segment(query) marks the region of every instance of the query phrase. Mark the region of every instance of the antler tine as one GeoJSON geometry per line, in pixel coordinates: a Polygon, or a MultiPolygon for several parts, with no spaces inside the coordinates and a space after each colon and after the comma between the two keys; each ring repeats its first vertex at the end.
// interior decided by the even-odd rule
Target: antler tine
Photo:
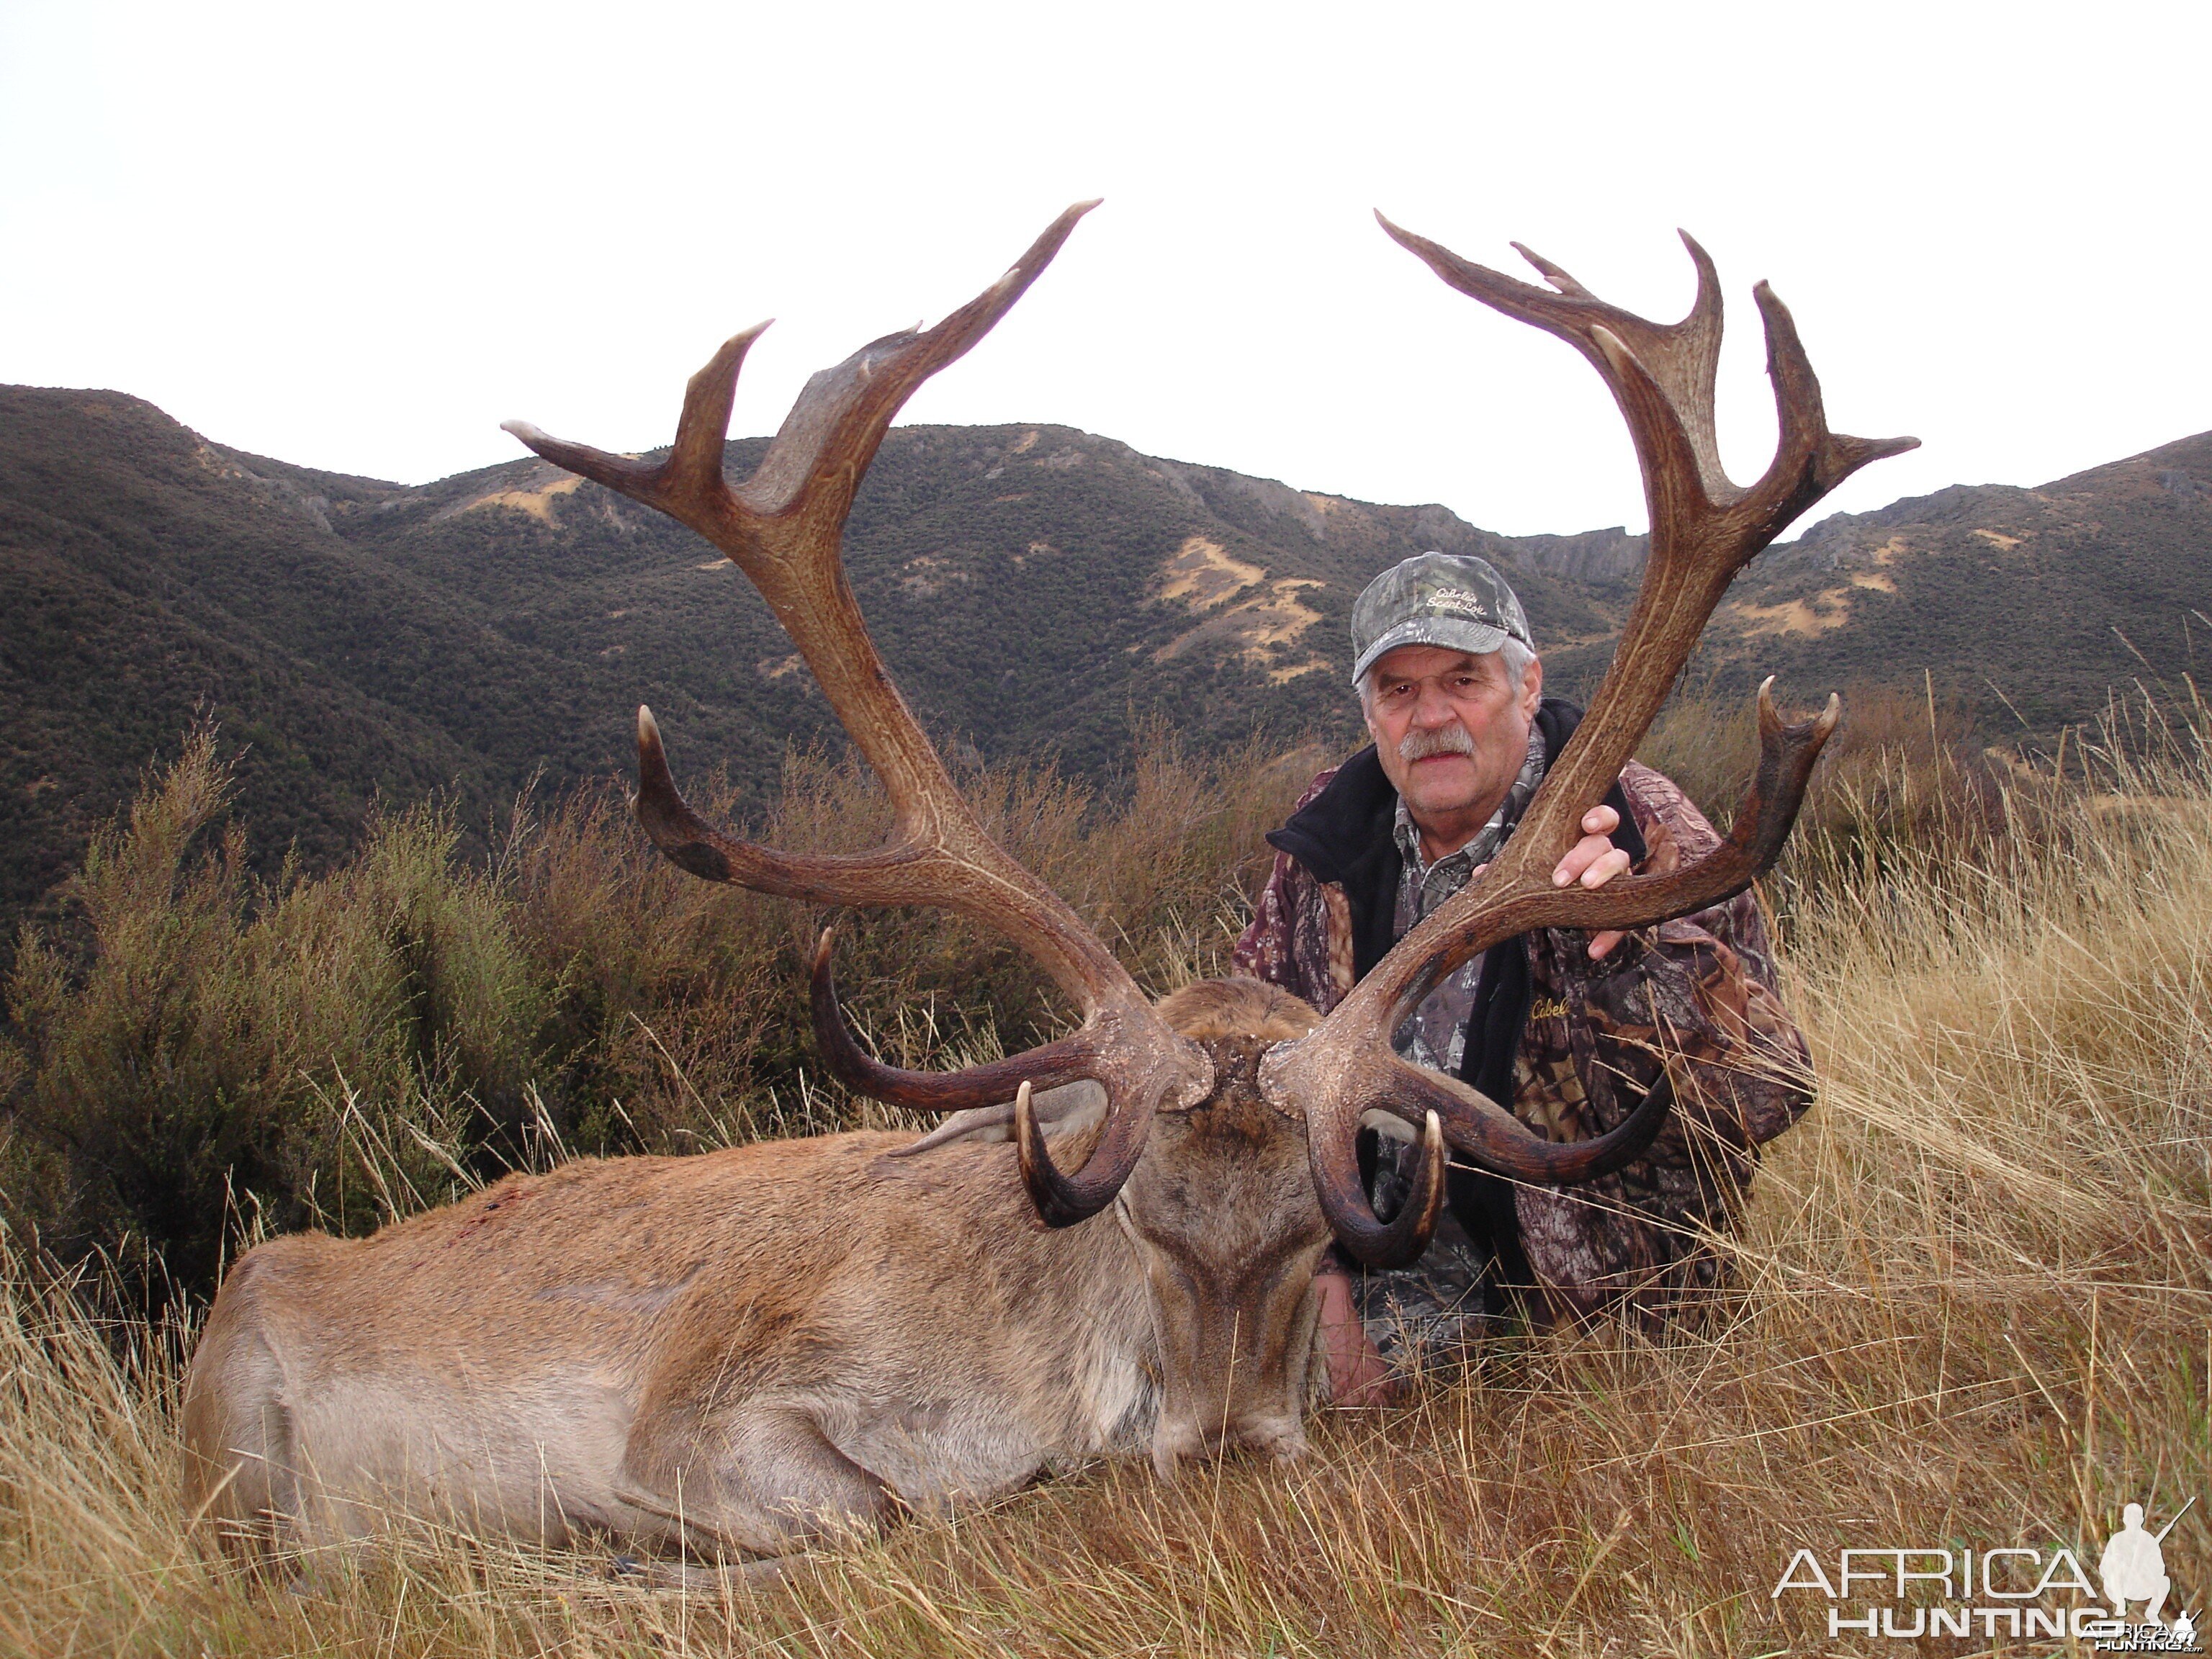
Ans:
{"type": "MultiPolygon", "coordinates": [[[[1119,1010],[1108,1011],[1081,1030],[1023,1054],[950,1073],[918,1073],[886,1066],[867,1055],[853,1036],[838,1004],[831,968],[832,933],[825,929],[817,944],[812,963],[811,1011],[818,1046],[833,1074],[860,1093],[915,1110],[969,1113],[997,1107],[1017,1129],[1019,1171],[1041,1219],[1059,1227],[1085,1219],[1111,1202],[1140,1158],[1160,1093],[1158,1069],[1140,1042],[1134,1045],[1143,1063],[1131,1064],[1127,1018],[1119,1010]],[[1029,1103],[1032,1089],[1054,1087],[1086,1079],[1099,1081],[1108,1091],[1110,1109],[1101,1136],[1082,1169],[1072,1176],[1062,1173],[1049,1154],[1029,1103]]],[[[894,1155],[911,1155],[940,1143],[933,1134],[894,1155]]]]}
{"type": "MultiPolygon", "coordinates": [[[[1509,244],[1559,293],[1579,298],[1592,299],[1595,297],[1565,270],[1517,240],[1509,244]]],[[[1402,234],[1384,218],[1383,225],[1392,234],[1402,234]]]]}
{"type": "MultiPolygon", "coordinates": [[[[1423,1194],[1432,1168],[1437,1189],[1443,1186],[1443,1158],[1431,1160],[1425,1149],[1430,1137],[1449,1140],[1484,1168],[1510,1181],[1539,1184],[1571,1184],[1612,1173],[1642,1154],[1662,1127],[1674,1100],[1671,1080],[1663,1072],[1635,1109],[1614,1129],[1593,1140],[1556,1145],[1534,1138],[1511,1114],[1462,1081],[1411,1065],[1386,1049],[1362,1082],[1375,1091],[1351,1121],[1356,1124],[1371,1106],[1420,1126],[1425,1155],[1413,1184],[1414,1194],[1423,1194]]],[[[1407,1224],[1414,1197],[1390,1224],[1377,1221],[1360,1177],[1355,1139],[1341,1132],[1322,1132],[1333,1117],[1309,1114],[1309,1156],[1316,1192],[1336,1237],[1362,1262],[1375,1268],[1399,1266],[1425,1251],[1433,1225],[1434,1209],[1417,1231],[1407,1224]]]]}
{"type": "Polygon", "coordinates": [[[1752,495],[1766,497],[1763,518],[1771,518],[1771,527],[1763,521],[1753,528],[1764,533],[1757,546],[1761,549],[1800,514],[1867,464],[1918,447],[1917,437],[1870,440],[1832,433],[1827,426],[1821,390],[1788,307],[1764,280],[1753,287],[1768,345],[1768,371],[1775,390],[1779,436],[1776,458],[1752,495]]]}
{"type": "Polygon", "coordinates": [[[1140,1153],[1152,1115],[1109,1110],[1098,1143],[1083,1168],[1070,1176],[1060,1171],[1053,1159],[1039,1125],[1031,1098],[1032,1085],[1025,1079],[1018,1087],[1014,1117],[1019,1172],[1037,1212],[1048,1225],[1065,1226],[1083,1220],[1113,1201],[1140,1153]]]}
{"type": "Polygon", "coordinates": [[[1697,292],[1690,312],[1676,324],[1658,325],[1597,298],[1562,268],[1519,243],[1511,244],[1558,291],[1546,290],[1462,258],[1430,240],[1400,228],[1378,212],[1376,217],[1387,234],[1428,264],[1446,283],[1503,313],[1565,340],[1590,362],[1620,404],[1650,478],[1646,447],[1657,438],[1686,445],[1695,459],[1690,475],[1715,501],[1740,494],[1728,479],[1719,458],[1713,409],[1723,322],[1723,301],[1717,271],[1707,252],[1686,233],[1680,233],[1697,272],[1697,292]],[[1661,394],[1656,407],[1631,408],[1618,368],[1596,337],[1601,331],[1612,334],[1644,368],[1661,394]]]}
{"type": "Polygon", "coordinates": [[[1817,757],[1841,721],[1841,700],[1832,695],[1815,719],[1792,724],[1784,722],[1771,698],[1771,676],[1758,688],[1756,704],[1761,751],[1751,785],[1731,823],[1730,833],[1707,855],[1666,875],[1622,876],[1598,889],[1555,885],[1548,879],[1483,884],[1480,905],[1447,904],[1431,915],[1394,950],[1353,992],[1391,1000],[1378,1018],[1394,1030],[1445,975],[1492,945],[1537,928],[1573,928],[1595,932],[1651,925],[1720,903],[1748,888],[1778,857],[1800,808],[1817,757]]]}
{"type": "Polygon", "coordinates": [[[715,487],[722,485],[721,462],[738,373],[747,351],[774,319],[766,319],[726,340],[688,383],[677,439],[666,458],[659,463],[608,453],[554,437],[525,421],[503,422],[502,428],[549,461],[690,524],[701,505],[711,502],[715,487]]]}
{"type": "Polygon", "coordinates": [[[1108,1089],[1110,1115],[1097,1153],[1073,1182],[1032,1182],[1041,1211],[1058,1223],[1095,1212],[1131,1172],[1158,1105],[1194,1105],[1212,1087],[1205,1054],[1170,1030],[1109,951],[1066,904],[989,838],[884,668],[842,568],[842,534],[861,479],[897,411],[926,379],[966,353],[1023,295],[1096,201],[1066,209],[998,281],[934,326],[885,336],[810,379],[752,477],[733,489],[721,471],[737,376],[758,327],[729,339],[689,383],[674,446],[654,464],[562,442],[519,422],[507,428],[546,459],[672,516],[708,540],[746,574],[799,650],[823,695],[883,783],[896,815],[890,840],[871,853],[823,856],[775,852],[729,836],[699,817],[678,793],[651,710],[639,709],[639,819],[664,854],[694,875],[821,903],[936,906],[967,915],[1008,935],[1078,1004],[1085,1023],[1075,1036],[965,1080],[921,1079],[868,1060],[846,1030],[828,974],[828,936],[817,953],[817,1024],[833,1067],[856,1087],[931,1109],[959,1110],[1011,1068],[1046,1081],[1091,1076],[1108,1089]]]}
{"type": "Polygon", "coordinates": [[[1444,1195],[1449,1164],[1441,1116],[1436,1110],[1420,1114],[1419,1158],[1410,1189],[1395,1217],[1388,1224],[1378,1220],[1364,1192],[1354,1142],[1341,1136],[1308,1137],[1318,1195],[1337,1239],[1355,1258],[1371,1268],[1399,1267],[1418,1258],[1428,1248],[1444,1195]]]}
{"type": "Polygon", "coordinates": [[[891,1066],[872,1059],[860,1047],[842,1015],[832,971],[833,930],[824,929],[816,947],[811,973],[811,1017],[818,1047],[833,1075],[856,1091],[896,1106],[926,1111],[963,1111],[1003,1103],[1024,1082],[1048,1089],[1095,1075],[1102,1063],[1097,1031],[1079,1032],[1017,1055],[946,1073],[914,1072],[891,1066]]]}

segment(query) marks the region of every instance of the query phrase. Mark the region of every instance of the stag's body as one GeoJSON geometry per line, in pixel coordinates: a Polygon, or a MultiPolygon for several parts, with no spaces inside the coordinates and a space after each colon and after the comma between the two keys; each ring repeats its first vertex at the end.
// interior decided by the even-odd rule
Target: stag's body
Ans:
{"type": "Polygon", "coordinates": [[[945,1075],[896,1071],[861,1050],[838,1010],[826,934],[814,957],[813,1024],[830,1070],[862,1094],[955,1118],[919,1142],[854,1134],[692,1157],[590,1164],[510,1183],[361,1242],[276,1240],[242,1259],[218,1299],[187,1379],[188,1497],[231,1538],[349,1536],[394,1510],[550,1540],[589,1526],[655,1545],[778,1555],[817,1529],[1016,1485],[1045,1466],[1149,1443],[1157,1467],[1233,1442],[1290,1455],[1301,1450],[1316,1264],[1331,1234],[1366,1262],[1404,1261],[1425,1249],[1443,1196],[1447,1145],[1492,1175],[1551,1185],[1593,1179],[1643,1154],[1670,1109],[1666,1074],[1620,1125],[1595,1139],[1554,1145],[1468,1085],[1400,1060],[1388,1038],[1443,973],[1532,927],[1628,928],[1692,912],[1742,890],[1778,854],[1835,714],[1788,727],[1760,692],[1761,766],[1727,842],[1687,866],[1590,890],[1556,888],[1549,873],[1632,752],[1733,573],[1800,511],[1887,446],[1831,434],[1787,313],[1761,291],[1784,435],[1776,462],[1750,491],[1727,483],[1711,437],[1720,299],[1706,260],[1692,318],[1663,329],[1601,304],[1548,264],[1557,293],[1526,289],[1401,235],[1455,286],[1572,340],[1608,379],[1637,437],[1655,523],[1644,589],[1588,716],[1489,870],[1401,940],[1328,1017],[1258,981],[1209,981],[1153,1005],[1081,917],[989,837],[884,669],[844,574],[841,538],[860,480],[905,398],[975,343],[1036,278],[1090,204],[1068,210],[999,282],[932,329],[886,337],[813,378],[750,478],[734,487],[722,471],[736,376],[757,329],[729,340],[689,385],[674,446],[659,460],[614,455],[512,426],[538,453],[694,529],[743,569],[787,631],[895,808],[890,838],[872,852],[836,856],[771,851],[717,830],[682,799],[650,712],[640,709],[638,817],[664,854],[695,875],[819,904],[939,905],[1002,933],[1052,979],[1081,1018],[1075,1031],[1024,1054],[945,1075]],[[1353,1151],[1360,1123],[1381,1115],[1420,1143],[1410,1198],[1387,1224],[1369,1206],[1353,1151]],[[1041,1098],[1096,1091],[1101,1118],[1049,1120],[1041,1098]],[[1010,1126],[1012,1146],[975,1141],[1010,1126]]]}
{"type": "MultiPolygon", "coordinates": [[[[1252,1076],[1263,1046],[1305,1031],[1318,1018],[1289,995],[1246,980],[1190,988],[1162,1010],[1210,1052],[1220,1085],[1206,1104],[1156,1132],[1114,1212],[1061,1230],[1040,1226],[1011,1145],[959,1141],[902,1158],[912,1135],[864,1133],[762,1143],[689,1157],[580,1160],[544,1175],[522,1175],[359,1241],[307,1235],[270,1240],[245,1255],[225,1281],[187,1383],[188,1501],[233,1535],[317,1542],[370,1533],[392,1514],[446,1514],[465,1524],[558,1545],[595,1532],[673,1552],[681,1541],[773,1556],[818,1527],[1000,1493],[1056,1465],[1149,1449],[1162,1463],[1224,1437],[1289,1457],[1303,1451],[1313,1267],[1329,1235],[1310,1182],[1303,1133],[1260,1097],[1252,1076]],[[1159,1317],[1151,1276],[1190,1271],[1175,1241],[1203,1229],[1208,1248],[1262,1267],[1270,1284],[1199,1286],[1195,1322],[1159,1317]]],[[[1064,1156],[1085,1153],[1091,1129],[1058,1137],[1064,1156]]]]}

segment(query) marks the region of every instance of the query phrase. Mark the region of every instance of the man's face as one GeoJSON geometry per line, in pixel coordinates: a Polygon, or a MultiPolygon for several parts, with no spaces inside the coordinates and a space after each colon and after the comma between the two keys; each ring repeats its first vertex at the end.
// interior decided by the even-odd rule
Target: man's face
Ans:
{"type": "Polygon", "coordinates": [[[1384,771],[1422,830],[1458,846],[1479,830],[1504,798],[1524,763],[1531,722],[1540,701],[1540,662],[1531,662],[1522,684],[1516,686],[1501,654],[1477,655],[1433,646],[1407,645],[1388,652],[1370,670],[1364,714],[1384,771]]]}

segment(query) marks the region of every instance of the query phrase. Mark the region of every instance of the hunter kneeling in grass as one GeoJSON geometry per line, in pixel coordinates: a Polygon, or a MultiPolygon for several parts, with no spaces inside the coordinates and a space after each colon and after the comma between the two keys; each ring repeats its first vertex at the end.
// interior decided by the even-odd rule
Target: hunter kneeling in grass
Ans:
{"type": "MultiPolygon", "coordinates": [[[[1727,1270],[1707,1241],[1736,1219],[1760,1144],[1783,1132],[1809,1104],[1805,1044],[1779,998],[1765,928],[1748,892],[1723,904],[1632,933],[1540,930],[1498,945],[1444,979],[1394,1037],[1401,1056],[1473,1085],[1552,1141],[1584,1140],[1616,1127],[1671,1061],[1677,1104],[1647,1157],[1577,1188],[1529,1187],[1455,1165],[1431,1249],[1408,1268],[1364,1272],[1338,1248],[1318,1279],[1334,1396],[1345,1404],[1387,1400],[1409,1369],[1461,1352],[1483,1330],[1516,1312],[1539,1326],[1626,1301],[1647,1322],[1721,1285],[1727,1270]]],[[[1354,682],[1374,744],[1314,781],[1285,827],[1268,836],[1278,854],[1254,921],[1235,949],[1240,969],[1291,990],[1326,1014],[1415,925],[1472,879],[1503,846],[1580,718],[1573,705],[1542,696],[1542,671],[1517,597],[1485,560],[1429,552],[1386,570],[1364,590],[1353,611],[1354,682]]],[[[1596,888],[1626,871],[1662,874],[1710,850],[1719,837],[1667,777],[1631,761],[1553,876],[1596,888]]],[[[1380,1214],[1389,1215],[1406,1193],[1419,1148],[1364,1132],[1361,1168],[1380,1214]]]]}

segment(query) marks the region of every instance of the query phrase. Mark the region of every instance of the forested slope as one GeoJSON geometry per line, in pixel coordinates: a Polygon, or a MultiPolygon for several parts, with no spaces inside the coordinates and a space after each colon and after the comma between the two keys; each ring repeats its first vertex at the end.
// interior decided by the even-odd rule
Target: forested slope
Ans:
{"type": "MultiPolygon", "coordinates": [[[[96,823],[126,800],[143,766],[203,713],[242,750],[240,800],[263,844],[323,862],[353,841],[371,801],[447,791],[475,827],[536,779],[554,786],[629,765],[635,706],[654,705],[684,774],[726,765],[746,799],[764,801],[790,744],[840,739],[802,664],[743,579],[686,531],[531,457],[415,488],[316,471],[222,448],[122,393],[0,387],[0,921],[48,896],[96,823]]],[[[1504,566],[1526,602],[1555,686],[1585,690],[1604,667],[1644,548],[1620,529],[1516,539],[1480,530],[1439,507],[1374,506],[1174,460],[1060,427],[895,428],[860,494],[847,544],[852,580],[898,684],[956,758],[1053,756],[1078,776],[1109,780],[1126,759],[1133,723],[1159,716],[1205,748],[1264,731],[1349,742],[1357,732],[1344,678],[1351,600],[1383,564],[1426,548],[1481,553],[1504,566]]],[[[2045,737],[2095,712],[2112,684],[2186,672],[2212,593],[2212,434],[2033,489],[1965,486],[1867,514],[1834,516],[1753,564],[1723,609],[1695,672],[1729,690],[1778,672],[1785,697],[1807,703],[1842,685],[1934,683],[1983,714],[1990,733],[2045,737]]],[[[750,470],[766,441],[732,443],[732,473],[750,470]]]]}

